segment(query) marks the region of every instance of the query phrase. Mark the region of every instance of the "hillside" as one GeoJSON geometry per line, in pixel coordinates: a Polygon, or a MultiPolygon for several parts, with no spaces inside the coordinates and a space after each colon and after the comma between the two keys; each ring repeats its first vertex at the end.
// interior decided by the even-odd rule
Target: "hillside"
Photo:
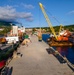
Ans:
{"type": "MultiPolygon", "coordinates": [[[[64,29],[68,29],[69,31],[73,31],[74,33],[74,25],[66,25],[65,24],[64,29]]],[[[55,31],[58,31],[60,27],[61,26],[56,26],[54,27],[55,31]]]]}
{"type": "MultiPolygon", "coordinates": [[[[68,25],[62,26],[65,28],[63,29],[68,29],[69,31],[74,32],[74,24],[72,25],[68,25]]],[[[47,30],[45,31],[47,32],[51,32],[50,27],[35,27],[30,29],[39,29],[39,28],[47,30]]],[[[55,26],[53,27],[56,33],[57,32],[58,32],[60,28],[60,26],[55,26]]],[[[28,27],[27,29],[29,29],[28,27]]]]}
{"type": "Polygon", "coordinates": [[[11,26],[9,22],[0,22],[0,26],[11,26]]]}

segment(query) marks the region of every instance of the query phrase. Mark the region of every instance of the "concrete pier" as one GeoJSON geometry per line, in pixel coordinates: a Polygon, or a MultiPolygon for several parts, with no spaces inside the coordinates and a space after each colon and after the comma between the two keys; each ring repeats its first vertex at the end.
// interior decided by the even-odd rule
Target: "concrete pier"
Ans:
{"type": "Polygon", "coordinates": [[[28,47],[25,45],[22,46],[22,44],[19,49],[18,47],[18,52],[21,52],[22,56],[23,57],[18,56],[11,61],[8,66],[9,67],[13,67],[12,75],[74,75],[74,72],[70,69],[66,63],[62,64],[51,54],[48,54],[47,50],[45,50],[49,48],[49,47],[46,43],[42,41],[43,42],[39,42],[37,36],[34,35],[32,36],[31,37],[32,44],[31,41],[29,44],[28,42],[28,47]]]}

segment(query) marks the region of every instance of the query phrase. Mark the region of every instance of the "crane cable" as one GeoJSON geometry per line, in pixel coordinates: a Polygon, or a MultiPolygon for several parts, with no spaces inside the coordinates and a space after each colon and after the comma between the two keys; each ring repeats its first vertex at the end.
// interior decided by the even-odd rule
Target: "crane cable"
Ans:
{"type": "Polygon", "coordinates": [[[55,17],[45,8],[44,8],[51,16],[51,17],[55,19],[58,24],[60,24],[60,21],[55,17]]]}
{"type": "Polygon", "coordinates": [[[53,27],[49,19],[47,14],[46,13],[42,4],[40,2],[39,4],[41,9],[47,22],[50,27],[50,28],[56,39],[57,39],[57,37],[53,27]]]}
{"type": "Polygon", "coordinates": [[[58,34],[59,36],[62,29],[63,27],[64,29],[64,27],[56,17],[54,17],[44,6],[44,8],[53,19],[55,19],[55,21],[59,24],[60,24],[59,32],[58,34]]]}

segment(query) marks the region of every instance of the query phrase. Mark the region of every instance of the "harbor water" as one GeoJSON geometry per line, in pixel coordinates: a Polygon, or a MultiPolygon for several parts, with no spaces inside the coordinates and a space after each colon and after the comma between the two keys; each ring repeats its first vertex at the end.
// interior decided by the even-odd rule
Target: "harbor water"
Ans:
{"type": "MultiPolygon", "coordinates": [[[[68,60],[68,61],[74,65],[74,47],[52,47],[59,52],[63,57],[65,56],[68,60]]],[[[43,42],[44,40],[47,44],[47,39],[51,37],[50,36],[49,34],[43,34],[42,36],[43,42]]]]}

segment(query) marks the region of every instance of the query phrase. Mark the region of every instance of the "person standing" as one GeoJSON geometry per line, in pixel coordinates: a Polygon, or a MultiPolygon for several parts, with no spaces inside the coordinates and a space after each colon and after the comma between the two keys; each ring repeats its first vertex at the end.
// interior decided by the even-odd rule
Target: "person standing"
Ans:
{"type": "Polygon", "coordinates": [[[42,32],[40,31],[38,31],[38,41],[42,41],[42,32]]]}

